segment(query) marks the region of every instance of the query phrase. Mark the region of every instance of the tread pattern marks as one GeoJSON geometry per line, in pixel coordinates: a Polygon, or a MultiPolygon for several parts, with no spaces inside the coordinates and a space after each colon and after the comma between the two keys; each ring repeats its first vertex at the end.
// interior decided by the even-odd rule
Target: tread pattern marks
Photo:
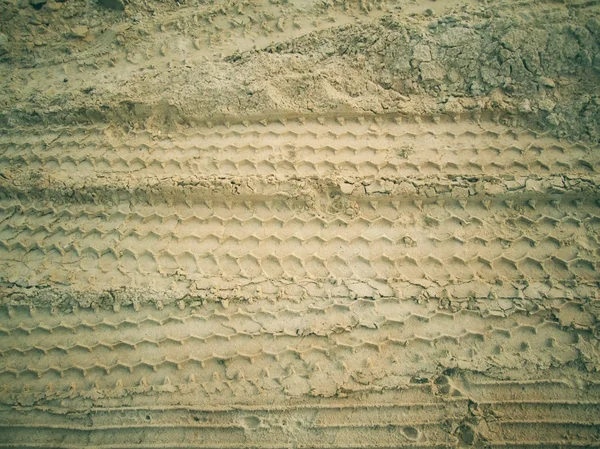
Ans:
{"type": "Polygon", "coordinates": [[[82,272],[107,285],[129,285],[176,274],[205,277],[278,278],[437,279],[463,282],[480,279],[487,281],[526,279],[533,281],[578,279],[593,281],[598,279],[596,251],[599,242],[590,231],[600,229],[600,210],[594,200],[569,199],[531,199],[519,202],[499,200],[447,200],[442,202],[358,200],[350,211],[329,216],[319,216],[285,201],[224,202],[212,201],[176,209],[169,206],[126,208],[84,205],[41,207],[36,205],[4,204],[1,209],[5,218],[0,224],[0,255],[8,264],[7,274],[46,282],[61,273],[67,281],[82,272]]]}
{"type": "Polygon", "coordinates": [[[4,366],[0,373],[0,444],[5,448],[25,443],[30,447],[126,447],[136,437],[136,447],[190,447],[190,438],[199,438],[193,447],[255,447],[267,441],[279,444],[289,438],[311,444],[318,435],[322,448],[350,447],[350,438],[364,438],[351,447],[373,447],[368,441],[403,447],[454,445],[477,438],[494,445],[529,442],[543,448],[560,441],[562,432],[577,429],[576,441],[589,446],[597,442],[600,419],[600,383],[588,382],[585,388],[574,387],[566,372],[558,371],[566,380],[545,378],[517,381],[501,381],[462,375],[455,369],[436,377],[423,368],[427,359],[460,367],[462,360],[488,367],[502,363],[519,371],[525,363],[544,366],[578,360],[577,335],[538,314],[518,313],[509,318],[483,317],[467,311],[452,314],[412,302],[348,300],[344,303],[324,303],[314,306],[283,301],[257,303],[240,307],[216,305],[196,308],[121,309],[113,312],[84,309],[62,315],[43,308],[1,307],[0,356],[4,366]],[[27,406],[24,413],[4,408],[11,405],[27,406]],[[472,420],[474,411],[477,416],[493,415],[493,420],[472,420]],[[91,398],[97,405],[91,412],[87,403],[91,398]],[[114,406],[129,397],[126,407],[114,406]],[[50,408],[42,402],[61,404],[50,408]],[[383,390],[369,392],[373,385],[383,390]],[[343,430],[344,438],[335,437],[343,430]]]}
{"type": "Polygon", "coordinates": [[[292,396],[311,393],[330,396],[345,384],[359,384],[373,377],[380,380],[427,371],[430,361],[460,363],[464,361],[484,369],[497,358],[507,367],[519,368],[524,361],[543,366],[556,362],[563,364],[578,359],[577,335],[540,315],[515,314],[510,318],[489,316],[484,318],[479,312],[466,310],[452,313],[436,309],[437,302],[428,308],[412,302],[385,300],[362,300],[327,303],[308,307],[282,300],[275,304],[265,301],[248,306],[226,308],[222,305],[189,310],[172,306],[157,310],[124,308],[117,312],[81,310],[69,315],[53,315],[49,309],[4,308],[0,345],[2,393],[5,401],[13,394],[19,394],[25,383],[29,392],[44,393],[48,388],[64,391],[73,388],[79,392],[141,386],[168,383],[201,386],[207,394],[227,382],[266,386],[265,391],[281,391],[292,396]]]}
{"type": "Polygon", "coordinates": [[[170,176],[191,173],[226,176],[242,175],[321,176],[336,174],[359,177],[370,176],[389,177],[440,174],[458,175],[477,174],[545,174],[569,172],[580,173],[596,173],[599,160],[598,152],[581,144],[569,144],[526,130],[519,131],[509,130],[488,122],[448,124],[442,123],[403,123],[390,118],[379,120],[368,117],[355,117],[348,119],[321,118],[310,121],[258,122],[217,127],[209,130],[160,136],[141,131],[118,137],[113,129],[83,128],[26,137],[14,131],[0,138],[0,167],[26,166],[32,169],[44,168],[46,172],[72,170],[76,174],[128,172],[133,176],[170,176]]]}
{"type": "Polygon", "coordinates": [[[0,202],[0,251],[2,286],[11,292],[28,291],[30,286],[61,286],[62,312],[48,307],[0,306],[0,447],[130,447],[206,447],[321,447],[433,447],[525,445],[546,447],[562,444],[568,432],[579,445],[594,446],[600,441],[600,384],[589,374],[584,389],[572,382],[600,365],[595,336],[598,309],[595,293],[599,270],[600,203],[592,188],[585,197],[564,187],[558,177],[596,174],[600,152],[586,145],[562,142],[529,130],[510,130],[491,121],[441,117],[347,117],[259,119],[208,125],[192,132],[163,136],[96,127],[8,130],[0,136],[0,168],[9,181],[16,167],[34,174],[42,168],[55,187],[72,171],[67,185],[107,189],[126,172],[128,188],[193,175],[202,182],[213,177],[276,180],[288,188],[277,194],[206,194],[201,201],[171,198],[163,188],[148,202],[122,190],[109,205],[95,199],[35,200],[17,189],[0,202]],[[422,182],[440,176],[484,177],[509,180],[526,174],[534,185],[520,194],[464,192],[455,198],[430,187],[409,196],[383,194],[376,182],[422,182]],[[123,287],[149,287],[156,307],[121,304],[116,297],[123,287]],[[107,294],[102,307],[65,310],[68,291],[107,294]],[[340,188],[287,197],[305,180],[314,187],[323,176],[340,188]],[[191,296],[164,306],[160,294],[181,288],[191,296]],[[536,192],[535,181],[552,179],[553,189],[536,192]],[[342,192],[344,180],[353,185],[352,194],[342,192]],[[472,373],[490,373],[496,380],[472,373]]]}
{"type": "MultiPolygon", "coordinates": [[[[446,282],[531,280],[574,280],[595,281],[599,272],[594,252],[599,242],[588,232],[600,228],[600,214],[593,198],[560,200],[546,197],[507,201],[501,199],[429,200],[384,199],[370,202],[367,193],[319,200],[330,204],[327,215],[311,209],[311,204],[302,199],[252,198],[243,195],[230,201],[214,198],[182,206],[165,199],[152,207],[137,204],[135,198],[116,197],[115,205],[81,205],[9,200],[0,201],[0,258],[8,263],[4,281],[21,285],[55,282],[73,285],[83,271],[92,286],[148,285],[167,289],[174,275],[194,280],[200,278],[277,279],[281,278],[442,279],[446,282]]],[[[123,170],[145,179],[155,175],[170,176],[185,171],[224,176],[242,173],[259,175],[320,176],[327,173],[359,178],[389,176],[393,178],[433,174],[544,173],[594,171],[600,153],[580,144],[566,144],[529,130],[511,130],[490,121],[451,120],[447,117],[359,117],[301,117],[277,121],[262,119],[220,124],[164,138],[141,130],[122,137],[114,128],[81,127],[51,130],[11,131],[0,137],[0,166],[44,167],[46,173],[71,171],[86,179],[123,170]]]]}

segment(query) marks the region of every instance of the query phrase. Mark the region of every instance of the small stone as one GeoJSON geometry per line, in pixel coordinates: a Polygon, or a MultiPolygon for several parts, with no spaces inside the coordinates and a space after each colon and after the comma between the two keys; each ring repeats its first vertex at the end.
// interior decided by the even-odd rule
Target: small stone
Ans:
{"type": "Polygon", "coordinates": [[[555,82],[551,78],[545,77],[540,77],[539,81],[540,85],[547,87],[553,88],[556,86],[555,82]]]}
{"type": "Polygon", "coordinates": [[[42,7],[46,2],[47,4],[47,0],[30,0],[30,2],[29,2],[33,7],[38,9],[42,7]]]}
{"type": "Polygon", "coordinates": [[[349,183],[343,182],[341,183],[340,184],[340,190],[345,194],[351,194],[354,190],[354,185],[349,183]]]}
{"type": "Polygon", "coordinates": [[[459,72],[455,69],[450,69],[448,72],[447,76],[448,80],[452,83],[454,83],[458,82],[461,78],[461,76],[459,72]]]}
{"type": "Polygon", "coordinates": [[[51,2],[46,3],[45,8],[51,11],[57,11],[62,8],[63,4],[58,2],[53,1],[51,2]]]}
{"type": "Polygon", "coordinates": [[[560,123],[560,117],[556,113],[552,113],[548,115],[546,119],[549,124],[553,126],[558,126],[560,123]]]}
{"type": "Polygon", "coordinates": [[[550,99],[548,98],[544,98],[540,100],[539,99],[538,105],[539,109],[543,110],[541,111],[551,112],[554,110],[556,103],[550,99]]]}
{"type": "Polygon", "coordinates": [[[523,113],[529,113],[532,111],[530,102],[528,99],[524,99],[518,106],[518,110],[523,113]]]}
{"type": "Polygon", "coordinates": [[[84,26],[77,26],[71,29],[72,36],[79,38],[85,38],[89,32],[89,31],[88,27],[84,26]]]}
{"type": "Polygon", "coordinates": [[[125,9],[125,5],[123,0],[99,0],[99,4],[104,7],[115,10],[122,11],[125,9]]]}

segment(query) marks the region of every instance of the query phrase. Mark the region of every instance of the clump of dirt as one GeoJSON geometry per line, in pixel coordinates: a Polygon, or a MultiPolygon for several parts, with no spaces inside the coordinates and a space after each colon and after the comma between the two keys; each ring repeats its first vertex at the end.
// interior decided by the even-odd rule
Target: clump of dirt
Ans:
{"type": "Polygon", "coordinates": [[[457,113],[474,110],[507,112],[518,123],[546,130],[558,136],[597,142],[600,137],[600,100],[596,87],[600,81],[600,17],[595,9],[573,4],[481,4],[474,2],[447,6],[443,1],[420,10],[411,2],[380,2],[354,4],[345,1],[311,2],[298,6],[282,2],[256,4],[231,2],[181,3],[176,7],[161,3],[128,3],[123,11],[93,3],[70,1],[62,3],[46,2],[36,9],[22,2],[4,2],[2,16],[9,18],[1,26],[0,50],[6,82],[1,103],[5,112],[0,119],[4,126],[37,122],[75,122],[126,121],[142,126],[188,126],[212,116],[239,116],[258,113],[350,111],[360,112],[457,113]],[[44,74],[45,82],[29,78],[33,71],[44,74]]]}
{"type": "MultiPolygon", "coordinates": [[[[462,13],[442,16],[426,23],[394,15],[385,16],[375,23],[359,24],[309,35],[302,38],[269,46],[261,52],[310,56],[315,65],[310,68],[327,67],[326,75],[339,89],[356,98],[365,94],[359,90],[363,84],[352,78],[334,77],[343,65],[388,92],[389,100],[380,104],[377,112],[403,109],[403,103],[412,96],[437,99],[435,103],[424,107],[450,113],[458,113],[470,109],[504,110],[547,129],[556,129],[561,134],[577,138],[586,137],[596,142],[599,137],[598,117],[600,101],[595,88],[600,81],[600,35],[597,17],[586,18],[580,14],[533,11],[526,15],[516,15],[493,8],[482,7],[462,13]]],[[[242,60],[249,63],[256,53],[252,53],[242,60]]]]}

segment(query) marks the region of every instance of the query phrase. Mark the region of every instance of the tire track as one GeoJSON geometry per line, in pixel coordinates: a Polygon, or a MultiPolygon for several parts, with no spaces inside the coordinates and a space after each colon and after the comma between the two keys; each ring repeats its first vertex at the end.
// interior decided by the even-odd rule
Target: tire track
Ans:
{"type": "Polygon", "coordinates": [[[597,185],[598,151],[592,146],[557,140],[531,130],[508,129],[489,117],[411,117],[341,116],[256,118],[235,122],[224,119],[190,130],[163,135],[105,127],[8,130],[0,136],[0,261],[0,447],[176,447],[288,447],[402,447],[510,446],[545,447],[559,444],[569,432],[571,444],[589,447],[599,442],[600,390],[594,376],[600,366],[600,351],[597,346],[600,201],[597,185]]]}

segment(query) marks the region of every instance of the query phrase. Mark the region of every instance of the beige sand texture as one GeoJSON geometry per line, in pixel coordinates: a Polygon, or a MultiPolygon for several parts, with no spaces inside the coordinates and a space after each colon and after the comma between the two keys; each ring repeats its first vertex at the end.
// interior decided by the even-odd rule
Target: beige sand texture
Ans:
{"type": "Polygon", "coordinates": [[[600,236],[600,1],[469,1],[271,0],[241,1],[3,0],[0,11],[0,448],[405,448],[600,447],[600,236]]]}

